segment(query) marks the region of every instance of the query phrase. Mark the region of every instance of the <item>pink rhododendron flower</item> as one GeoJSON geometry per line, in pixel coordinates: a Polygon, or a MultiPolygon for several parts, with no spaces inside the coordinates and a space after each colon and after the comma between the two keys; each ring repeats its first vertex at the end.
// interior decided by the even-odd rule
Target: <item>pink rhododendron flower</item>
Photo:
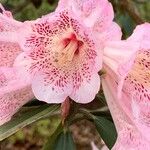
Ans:
{"type": "Polygon", "coordinates": [[[149,23],[145,23],[145,24],[138,26],[135,30],[133,34],[129,39],[131,41],[137,41],[141,44],[140,45],[139,51],[137,57],[136,57],[134,65],[132,69],[129,73],[125,80],[124,86],[123,87],[124,95],[126,95],[126,97],[124,101],[125,104],[129,106],[128,108],[131,112],[130,116],[133,117],[133,120],[135,124],[142,134],[149,140],[150,140],[150,134],[149,136],[150,128],[150,25],[149,23]]]}
{"type": "Polygon", "coordinates": [[[102,50],[105,44],[105,40],[112,40],[112,37],[108,36],[111,32],[115,39],[120,39],[121,35],[121,31],[117,24],[113,23],[113,16],[114,16],[111,4],[106,0],[91,0],[86,1],[70,0],[71,1],[60,0],[59,4],[55,12],[34,21],[29,21],[25,22],[19,32],[22,35],[19,40],[20,45],[24,52],[19,55],[16,60],[15,65],[19,68],[21,76],[22,74],[26,75],[25,77],[30,79],[32,84],[32,89],[37,99],[51,103],[62,103],[68,96],[77,102],[82,103],[87,103],[93,100],[95,96],[98,92],[100,87],[100,81],[98,73],[102,66],[102,50]]]}
{"type": "Polygon", "coordinates": [[[21,23],[13,19],[11,13],[7,11],[5,11],[3,7],[0,5],[1,10],[2,8],[3,14],[0,13],[0,59],[1,57],[0,66],[0,125],[1,125],[10,120],[13,114],[23,105],[34,97],[32,93],[31,87],[25,83],[20,79],[17,77],[16,70],[12,67],[15,59],[17,55],[21,52],[20,46],[15,42],[16,38],[11,36],[15,35],[16,30],[20,27],[21,23]]]}
{"type": "MultiPolygon", "coordinates": [[[[105,64],[105,68],[107,73],[102,82],[104,91],[107,101],[109,107],[115,123],[117,130],[118,134],[118,138],[116,143],[114,147],[115,150],[127,150],[125,149],[134,150],[148,150],[150,145],[150,137],[149,133],[150,129],[149,123],[150,124],[150,94],[150,55],[150,24],[146,23],[145,24],[138,26],[135,30],[133,34],[126,42],[136,42],[135,44],[139,43],[138,51],[133,65],[127,66],[125,70],[126,70],[125,75],[122,79],[116,73],[112,71],[111,65],[105,64]],[[115,94],[119,92],[122,93],[115,94]]],[[[131,63],[132,65],[132,60],[131,63]]]]}

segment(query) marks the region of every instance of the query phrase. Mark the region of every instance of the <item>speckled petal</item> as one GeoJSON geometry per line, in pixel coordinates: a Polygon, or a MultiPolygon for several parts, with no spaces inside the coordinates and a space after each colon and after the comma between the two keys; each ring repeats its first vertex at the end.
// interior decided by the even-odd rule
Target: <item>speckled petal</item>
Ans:
{"type": "Polygon", "coordinates": [[[70,78],[66,79],[65,79],[66,77],[60,74],[59,74],[60,76],[54,74],[56,73],[50,74],[48,71],[47,74],[42,74],[39,72],[36,73],[33,79],[32,85],[32,89],[35,95],[38,100],[44,101],[48,103],[62,103],[68,96],[72,89],[71,85],[69,81],[70,78]],[[61,79],[60,77],[61,75],[61,79]]]}
{"type": "Polygon", "coordinates": [[[20,54],[21,50],[18,44],[16,43],[8,42],[4,42],[0,41],[0,56],[1,60],[0,62],[0,66],[8,66],[8,67],[12,66],[17,55],[20,54]]]}
{"type": "Polygon", "coordinates": [[[19,79],[17,77],[15,73],[15,70],[11,68],[6,68],[2,67],[4,68],[0,68],[0,125],[1,125],[10,120],[13,115],[26,103],[33,98],[34,98],[34,96],[32,92],[31,87],[25,83],[24,83],[19,79]]]}
{"type": "MultiPolygon", "coordinates": [[[[64,101],[67,96],[74,97],[77,102],[85,103],[91,101],[94,97],[93,95],[97,93],[98,89],[98,86],[100,83],[98,78],[97,84],[93,79],[98,72],[102,66],[102,54],[97,43],[95,42],[95,38],[92,34],[92,30],[88,28],[82,24],[71,10],[65,10],[57,12],[51,16],[46,16],[39,19],[35,21],[30,22],[26,22],[21,29],[22,36],[19,41],[20,45],[23,49],[24,53],[20,54],[16,60],[15,66],[22,68],[21,71],[24,70],[29,73],[29,75],[31,78],[32,88],[36,97],[40,100],[45,101],[49,103],[60,103],[64,101]],[[83,85],[91,83],[95,91],[92,91],[91,96],[92,99],[83,100],[83,94],[80,101],[75,94],[77,94],[77,90],[81,95],[80,86],[82,91],[83,85]],[[93,83],[96,83],[96,88],[94,87],[93,83]]],[[[89,84],[88,87],[92,88],[89,84]]]]}
{"type": "Polygon", "coordinates": [[[80,87],[76,86],[79,84],[75,84],[74,91],[71,93],[70,98],[71,98],[78,103],[88,103],[92,101],[93,100],[100,89],[100,78],[98,74],[94,74],[96,75],[91,76],[88,80],[83,78],[84,81],[81,82],[79,86],[80,87]]]}
{"type": "Polygon", "coordinates": [[[12,17],[11,12],[6,11],[0,3],[0,8],[1,8],[3,12],[1,13],[0,14],[0,56],[1,60],[0,62],[0,66],[7,66],[9,67],[13,65],[13,62],[18,54],[21,52],[20,46],[16,42],[18,38],[17,37],[16,33],[15,33],[21,25],[22,23],[17,21],[12,17]]]}
{"type": "Polygon", "coordinates": [[[150,145],[149,142],[150,141],[148,141],[143,137],[142,136],[136,129],[135,127],[128,125],[128,127],[123,129],[120,133],[119,131],[117,142],[116,140],[116,143],[112,149],[113,150],[144,150],[142,149],[146,150],[149,150],[150,145]]]}
{"type": "MultiPolygon", "coordinates": [[[[109,72],[109,74],[106,74],[103,79],[102,82],[104,93],[110,110],[117,130],[118,136],[117,140],[112,150],[127,150],[125,149],[134,150],[142,150],[143,148],[146,150],[148,150],[150,145],[147,139],[145,139],[143,135],[139,132],[128,115],[129,112],[126,111],[124,107],[126,107],[123,103],[122,98],[119,99],[117,96],[117,86],[118,86],[115,80],[111,80],[116,78],[116,76],[113,72],[109,72]]],[[[105,70],[109,71],[111,70],[107,69],[105,70]]]]}
{"type": "MultiPolygon", "coordinates": [[[[31,88],[26,86],[24,87],[22,87],[17,90],[11,90],[7,93],[3,94],[0,93],[0,125],[1,125],[10,120],[13,115],[26,103],[32,99],[34,97],[31,91],[31,88]]],[[[19,80],[18,82],[17,80],[14,86],[17,84],[18,84],[19,80]]]]}
{"type": "Polygon", "coordinates": [[[89,27],[93,27],[97,30],[104,30],[110,25],[112,21],[114,16],[113,9],[111,3],[110,3],[106,0],[60,0],[57,9],[57,11],[61,11],[59,10],[66,8],[71,8],[76,14],[79,18],[82,18],[83,22],[89,27]],[[76,13],[77,12],[79,13],[76,13]]]}
{"type": "Polygon", "coordinates": [[[124,86],[123,88],[124,94],[128,95],[128,99],[125,99],[126,103],[129,103],[130,108],[131,112],[130,116],[134,117],[132,118],[135,124],[142,134],[149,140],[150,138],[149,131],[150,133],[150,43],[149,45],[150,37],[150,24],[146,23],[146,24],[141,25],[136,28],[133,34],[129,39],[131,41],[136,41],[140,43],[139,52],[138,52],[133,66],[131,71],[129,73],[125,80],[124,86]]]}

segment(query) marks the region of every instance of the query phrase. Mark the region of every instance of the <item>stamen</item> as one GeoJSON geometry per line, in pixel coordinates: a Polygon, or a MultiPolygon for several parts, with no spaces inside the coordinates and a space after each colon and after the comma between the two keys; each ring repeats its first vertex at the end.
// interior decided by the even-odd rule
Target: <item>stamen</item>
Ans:
{"type": "Polygon", "coordinates": [[[78,45],[77,46],[77,42],[71,41],[66,47],[66,48],[62,50],[61,55],[59,59],[59,64],[64,64],[69,61],[69,62],[72,61],[72,60],[74,56],[74,54],[76,50],[78,45]]]}
{"type": "Polygon", "coordinates": [[[60,42],[58,46],[56,43],[57,47],[57,50],[55,50],[55,59],[58,65],[63,65],[69,63],[73,60],[74,56],[78,54],[80,49],[83,44],[83,42],[78,40],[79,39],[77,39],[75,34],[71,34],[69,37],[69,38],[62,39],[64,40],[62,41],[60,45],[60,42]]]}
{"type": "Polygon", "coordinates": [[[77,46],[77,42],[71,41],[66,47],[63,51],[63,53],[67,54],[68,55],[74,54],[75,50],[76,50],[78,45],[77,46]]]}

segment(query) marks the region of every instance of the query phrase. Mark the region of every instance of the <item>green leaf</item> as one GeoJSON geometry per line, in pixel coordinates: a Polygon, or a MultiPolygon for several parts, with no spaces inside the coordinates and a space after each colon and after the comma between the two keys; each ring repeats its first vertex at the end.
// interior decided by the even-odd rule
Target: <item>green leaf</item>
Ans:
{"type": "Polygon", "coordinates": [[[53,134],[54,135],[50,136],[48,140],[43,149],[44,150],[76,150],[75,146],[71,133],[68,131],[64,131],[62,126],[61,123],[53,134]]]}
{"type": "Polygon", "coordinates": [[[12,120],[5,124],[1,126],[0,127],[0,141],[1,141],[6,138],[13,134],[22,128],[42,118],[48,117],[49,116],[53,114],[54,114],[54,113],[57,109],[58,111],[59,105],[49,105],[48,104],[44,105],[35,107],[30,107],[24,110],[19,112],[17,116],[16,114],[16,117],[12,118],[12,120]]]}
{"type": "Polygon", "coordinates": [[[111,149],[115,143],[117,138],[117,134],[115,126],[112,122],[104,117],[97,116],[96,115],[94,120],[96,128],[101,137],[109,149],[111,149]]]}
{"type": "Polygon", "coordinates": [[[62,132],[58,137],[55,142],[54,149],[52,150],[76,150],[75,146],[71,133],[68,131],[64,132],[62,132]]]}
{"type": "Polygon", "coordinates": [[[52,135],[50,135],[46,143],[43,148],[43,150],[53,150],[53,148],[55,144],[55,142],[60,133],[64,130],[63,129],[61,122],[59,122],[59,124],[55,131],[54,131],[52,135]]]}

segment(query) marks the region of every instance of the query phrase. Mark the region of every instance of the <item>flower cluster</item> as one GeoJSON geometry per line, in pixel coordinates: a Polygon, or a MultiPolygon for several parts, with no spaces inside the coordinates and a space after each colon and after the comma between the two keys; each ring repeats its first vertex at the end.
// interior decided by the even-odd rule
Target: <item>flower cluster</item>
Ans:
{"type": "Polygon", "coordinates": [[[0,15],[0,55],[1,59],[0,66],[0,126],[8,121],[17,110],[26,103],[35,97],[39,100],[49,103],[63,103],[69,97],[77,103],[88,103],[92,101],[100,89],[101,84],[118,133],[118,138],[113,150],[136,150],[149,150],[150,128],[150,24],[147,23],[137,26],[133,34],[126,40],[121,40],[122,33],[120,27],[113,21],[114,17],[114,13],[111,3],[106,0],[60,0],[55,12],[51,13],[36,20],[30,21],[20,22],[13,19],[12,15],[1,6],[2,12],[0,15]],[[100,77],[98,72],[103,69],[106,73],[100,77]]]}

